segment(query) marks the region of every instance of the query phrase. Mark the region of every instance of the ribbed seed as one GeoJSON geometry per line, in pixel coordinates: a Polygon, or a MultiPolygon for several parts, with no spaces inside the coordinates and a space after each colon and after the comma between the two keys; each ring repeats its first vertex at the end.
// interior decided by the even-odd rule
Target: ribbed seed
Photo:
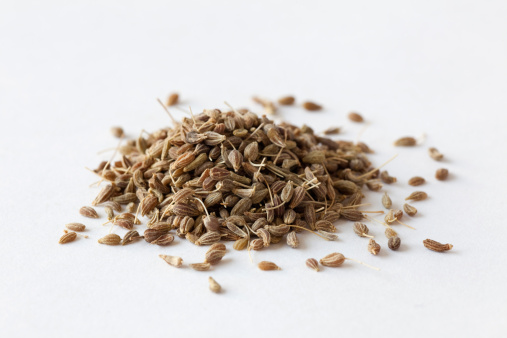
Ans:
{"type": "Polygon", "coordinates": [[[453,248],[453,245],[449,244],[443,244],[439,242],[429,239],[427,239],[423,241],[424,246],[429,249],[433,251],[440,252],[442,252],[450,250],[453,248]]]}
{"type": "Polygon", "coordinates": [[[266,271],[280,270],[282,269],[275,264],[275,263],[267,261],[261,261],[258,265],[259,269],[266,271]]]}
{"type": "Polygon", "coordinates": [[[65,233],[59,240],[59,244],[65,244],[73,241],[77,238],[77,234],[74,232],[67,232],[69,233],[65,233]]]}
{"type": "Polygon", "coordinates": [[[324,266],[333,267],[337,267],[341,266],[344,262],[345,261],[345,257],[340,253],[332,253],[328,255],[327,255],[321,259],[320,260],[320,264],[324,266]]]}
{"type": "Polygon", "coordinates": [[[194,264],[189,264],[189,265],[193,270],[200,271],[208,271],[210,269],[211,265],[208,263],[192,263],[194,264]]]}
{"type": "Polygon", "coordinates": [[[98,243],[108,245],[119,245],[121,242],[121,237],[116,234],[109,234],[105,236],[98,240],[98,243]]]}
{"type": "Polygon", "coordinates": [[[374,241],[376,240],[370,239],[368,245],[368,250],[371,254],[376,255],[378,254],[381,248],[379,244],[374,241]]]}
{"type": "Polygon", "coordinates": [[[166,255],[161,254],[158,256],[164,260],[164,261],[170,265],[178,268],[182,266],[182,263],[183,261],[181,257],[166,255]]]}
{"type": "Polygon", "coordinates": [[[95,210],[91,207],[87,206],[83,206],[79,211],[79,213],[83,216],[90,218],[99,218],[99,216],[95,210]]]}
{"type": "Polygon", "coordinates": [[[408,184],[412,186],[417,186],[421,185],[425,183],[425,179],[421,177],[417,176],[416,176],[409,179],[408,184]]]}
{"type": "Polygon", "coordinates": [[[80,232],[85,230],[86,226],[84,224],[78,223],[69,223],[65,225],[66,228],[70,230],[80,232]]]}
{"type": "Polygon", "coordinates": [[[419,201],[424,200],[428,197],[427,193],[421,191],[417,191],[412,193],[404,200],[408,200],[419,201]]]}
{"type": "Polygon", "coordinates": [[[320,271],[319,266],[319,264],[317,260],[313,258],[310,258],[306,260],[306,266],[318,272],[320,271]]]}
{"type": "Polygon", "coordinates": [[[416,139],[412,137],[402,137],[394,142],[394,145],[397,146],[415,146],[417,142],[416,143],[416,139]]]}
{"type": "Polygon", "coordinates": [[[382,202],[383,206],[387,209],[390,209],[392,205],[392,202],[387,192],[385,192],[382,198],[382,202]]]}
{"type": "Polygon", "coordinates": [[[209,283],[209,287],[211,291],[215,293],[219,293],[221,290],[221,286],[211,277],[208,278],[209,283]]]}
{"type": "Polygon", "coordinates": [[[395,236],[394,237],[390,237],[388,240],[388,247],[392,250],[396,251],[400,247],[401,241],[399,237],[395,236]]]}
{"type": "Polygon", "coordinates": [[[414,207],[406,203],[403,206],[403,208],[406,214],[410,216],[413,216],[417,214],[417,209],[414,207]]]}

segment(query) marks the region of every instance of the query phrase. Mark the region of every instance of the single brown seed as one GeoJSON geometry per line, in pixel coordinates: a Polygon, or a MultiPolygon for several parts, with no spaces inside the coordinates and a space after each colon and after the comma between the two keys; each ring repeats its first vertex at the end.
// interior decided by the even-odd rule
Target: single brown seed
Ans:
{"type": "Polygon", "coordinates": [[[216,293],[220,293],[221,289],[220,283],[219,285],[212,277],[209,277],[208,279],[209,283],[209,287],[212,292],[216,293]]]}
{"type": "Polygon", "coordinates": [[[406,214],[412,217],[413,215],[414,217],[417,213],[417,209],[414,207],[406,203],[403,206],[403,208],[406,214]]]}
{"type": "Polygon", "coordinates": [[[103,203],[109,200],[109,199],[114,192],[114,188],[112,185],[108,185],[104,187],[103,187],[95,199],[92,203],[93,206],[103,203]]]}
{"type": "Polygon", "coordinates": [[[378,254],[381,248],[379,244],[374,241],[376,240],[370,239],[368,245],[368,250],[371,254],[376,255],[378,254]]]}
{"type": "Polygon", "coordinates": [[[67,229],[74,231],[80,232],[85,230],[86,226],[84,224],[78,223],[69,223],[65,225],[67,229]]]}
{"type": "Polygon", "coordinates": [[[170,265],[175,267],[179,268],[183,265],[182,264],[183,261],[181,257],[166,255],[160,254],[159,257],[161,258],[170,265]]]}
{"type": "Polygon", "coordinates": [[[392,250],[396,251],[400,247],[401,241],[399,237],[395,236],[394,237],[390,237],[388,240],[388,247],[392,250]]]}
{"type": "Polygon", "coordinates": [[[412,193],[404,200],[408,200],[419,201],[427,199],[428,196],[427,193],[421,191],[417,191],[412,193]]]}
{"type": "Polygon", "coordinates": [[[296,99],[292,96],[285,96],[278,99],[278,103],[281,105],[290,105],[294,104],[295,100],[296,99]]]}
{"type": "Polygon", "coordinates": [[[436,148],[432,147],[430,148],[429,149],[429,154],[431,158],[437,161],[439,161],[443,159],[443,154],[440,153],[436,148]]]}
{"type": "Polygon", "coordinates": [[[394,210],[392,209],[390,209],[385,216],[384,219],[385,222],[390,225],[396,222],[396,218],[394,214],[394,210]]]}
{"type": "Polygon", "coordinates": [[[308,111],[318,111],[322,109],[322,106],[313,102],[309,101],[307,101],[303,103],[303,108],[307,110],[308,111]]]}
{"type": "Polygon", "coordinates": [[[179,99],[179,95],[177,93],[174,93],[170,94],[167,100],[166,105],[168,106],[172,106],[178,103],[179,99]]]}
{"type": "Polygon", "coordinates": [[[226,254],[226,250],[224,249],[210,248],[206,253],[204,262],[209,264],[214,265],[218,264],[226,254]]]}
{"type": "Polygon", "coordinates": [[[402,137],[394,142],[394,145],[397,146],[415,146],[417,143],[415,138],[411,137],[402,137]]]}
{"type": "Polygon", "coordinates": [[[197,271],[208,271],[210,269],[211,265],[208,263],[193,263],[188,265],[193,269],[197,271]]]}
{"type": "Polygon", "coordinates": [[[386,228],[385,232],[385,236],[389,239],[393,237],[397,237],[399,235],[391,228],[386,228]]]}
{"type": "Polygon", "coordinates": [[[437,170],[435,175],[436,179],[441,180],[446,180],[449,174],[448,169],[442,168],[441,168],[437,170]]]}
{"type": "Polygon", "coordinates": [[[317,260],[313,258],[310,258],[306,260],[306,266],[318,272],[320,271],[319,266],[319,264],[317,260]]]}
{"type": "Polygon", "coordinates": [[[412,186],[417,186],[421,185],[425,183],[425,179],[422,177],[416,176],[409,179],[408,184],[412,186]]]}
{"type": "Polygon", "coordinates": [[[291,231],[287,236],[287,243],[290,247],[295,248],[299,247],[299,243],[300,244],[295,231],[291,231]]]}
{"type": "Polygon", "coordinates": [[[323,132],[326,135],[335,135],[340,133],[341,129],[342,128],[336,127],[331,127],[327,129],[323,132]]]}
{"type": "Polygon", "coordinates": [[[174,236],[170,234],[167,234],[163,235],[158,237],[158,238],[151,242],[151,244],[155,244],[160,246],[164,246],[168,245],[174,241],[174,236]]]}
{"type": "Polygon", "coordinates": [[[388,171],[383,171],[380,173],[380,177],[383,182],[387,184],[391,184],[397,182],[397,178],[395,177],[389,176],[389,175],[388,171]]]}
{"type": "Polygon", "coordinates": [[[59,240],[59,244],[65,244],[73,241],[77,238],[77,234],[74,232],[67,232],[69,233],[65,233],[59,240]]]}
{"type": "Polygon", "coordinates": [[[104,209],[105,213],[106,213],[107,217],[108,220],[112,220],[114,217],[114,212],[112,208],[108,206],[107,205],[104,209]]]}
{"type": "Polygon", "coordinates": [[[96,211],[96,210],[91,207],[87,206],[83,206],[79,211],[80,214],[86,217],[91,218],[99,218],[99,216],[96,211]]]}
{"type": "Polygon", "coordinates": [[[358,236],[363,237],[371,237],[373,236],[368,236],[369,231],[368,227],[364,224],[359,222],[355,222],[353,228],[354,231],[358,236]]]}
{"type": "Polygon", "coordinates": [[[204,234],[197,239],[195,243],[197,245],[210,245],[220,241],[221,237],[221,236],[220,232],[211,231],[204,234]]]}
{"type": "Polygon", "coordinates": [[[105,236],[98,240],[98,243],[108,245],[118,245],[120,244],[122,240],[121,237],[116,234],[109,234],[105,236]]]}
{"type": "Polygon", "coordinates": [[[123,240],[122,238],[121,245],[123,246],[131,243],[137,239],[138,239],[142,238],[136,230],[130,230],[125,234],[123,240]]]}
{"type": "Polygon", "coordinates": [[[358,113],[356,112],[350,112],[348,115],[348,117],[351,121],[359,123],[364,121],[363,117],[358,113]]]}
{"type": "Polygon", "coordinates": [[[427,248],[434,251],[438,252],[442,252],[450,250],[454,247],[453,246],[452,244],[443,244],[436,241],[429,239],[427,239],[423,241],[423,245],[427,248]]]}
{"type": "Polygon", "coordinates": [[[117,138],[122,138],[124,135],[124,131],[121,127],[117,126],[113,127],[112,126],[111,131],[112,135],[117,138]]]}
{"type": "Polygon", "coordinates": [[[264,271],[280,270],[282,269],[275,264],[275,263],[267,261],[261,261],[258,265],[259,269],[263,270],[264,271]]]}
{"type": "Polygon", "coordinates": [[[337,267],[341,266],[344,262],[345,261],[345,257],[340,253],[332,253],[328,255],[327,255],[321,259],[320,260],[320,264],[324,266],[333,267],[337,267]]]}
{"type": "Polygon", "coordinates": [[[387,192],[385,192],[382,198],[382,203],[383,205],[386,209],[390,209],[392,205],[392,201],[388,195],[387,192]]]}
{"type": "Polygon", "coordinates": [[[239,251],[244,250],[248,245],[248,238],[243,238],[236,240],[233,245],[233,249],[239,251]]]}

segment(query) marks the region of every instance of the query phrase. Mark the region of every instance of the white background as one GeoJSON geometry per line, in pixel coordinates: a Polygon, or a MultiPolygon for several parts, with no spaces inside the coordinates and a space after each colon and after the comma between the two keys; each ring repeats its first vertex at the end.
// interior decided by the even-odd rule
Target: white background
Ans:
{"type": "MultiPolygon", "coordinates": [[[[250,1],[166,1],[129,4],[125,1],[75,2],[35,2],[3,1],[0,5],[0,205],[0,337],[132,337],[136,336],[275,337],[341,336],[378,337],[505,337],[507,333],[506,253],[507,125],[507,3],[503,1],[250,1]],[[98,188],[88,188],[97,178],[85,169],[112,155],[96,153],[118,144],[108,131],[112,125],[122,125],[130,137],[136,137],[142,129],[153,131],[170,123],[157,101],[173,90],[181,93],[183,109],[191,106],[193,111],[224,106],[222,101],[259,110],[250,100],[253,93],[274,99],[287,93],[324,104],[324,112],[309,114],[296,107],[282,109],[279,116],[296,124],[309,123],[318,132],[331,125],[343,126],[342,139],[357,140],[364,126],[347,122],[346,115],[351,109],[361,112],[370,123],[360,138],[377,151],[371,158],[377,166],[398,152],[399,156],[385,168],[400,181],[385,188],[398,208],[413,189],[405,182],[414,175],[424,176],[429,183],[421,187],[431,196],[427,201],[413,203],[420,211],[416,218],[404,219],[418,230],[397,226],[403,244],[398,252],[388,251],[381,224],[367,223],[383,248],[376,258],[366,251],[367,241],[354,235],[350,223],[338,222],[338,242],[325,242],[309,234],[301,234],[301,248],[295,250],[281,244],[253,254],[254,261],[273,260],[284,270],[264,273],[251,264],[246,253],[230,250],[223,262],[208,273],[172,268],[156,256],[161,253],[181,255],[186,263],[201,261],[206,249],[180,240],[166,248],[140,243],[124,247],[108,247],[96,243],[110,228],[101,225],[105,217],[95,221],[82,218],[77,209],[93,200],[98,188]],[[335,251],[382,268],[380,273],[348,261],[342,268],[313,272],[304,266],[306,257],[318,258],[335,251]],[[79,239],[70,245],[57,245],[65,224],[72,221],[87,223],[89,239],[79,239]],[[401,136],[427,134],[424,144],[412,149],[393,148],[392,141],[401,136]],[[454,244],[454,250],[442,255],[422,247],[425,237],[454,244]],[[440,164],[428,158],[427,147],[436,145],[447,158],[440,164]],[[453,173],[447,182],[435,181],[433,172],[442,165],[453,173]],[[225,289],[219,296],[211,293],[206,284],[211,274],[225,289]]],[[[368,209],[379,210],[381,193],[367,192],[368,209]]],[[[172,109],[179,118],[185,114],[172,109]]]]}

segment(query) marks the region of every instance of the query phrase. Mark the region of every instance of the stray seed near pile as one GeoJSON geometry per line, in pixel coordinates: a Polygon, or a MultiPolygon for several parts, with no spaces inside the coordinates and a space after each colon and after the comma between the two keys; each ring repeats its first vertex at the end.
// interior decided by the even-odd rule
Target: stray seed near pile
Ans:
{"type": "Polygon", "coordinates": [[[105,236],[98,240],[98,243],[108,245],[114,246],[120,244],[122,240],[121,237],[116,234],[109,234],[105,236]]]}
{"type": "Polygon", "coordinates": [[[374,239],[370,239],[368,245],[368,250],[371,254],[376,255],[379,253],[381,248],[379,244],[377,243],[376,243],[374,239]]]}
{"type": "Polygon", "coordinates": [[[73,241],[77,238],[77,234],[74,232],[70,232],[66,233],[60,238],[59,243],[60,244],[65,244],[73,241]]]}
{"type": "Polygon", "coordinates": [[[318,272],[320,271],[319,267],[319,264],[317,260],[313,258],[310,258],[306,260],[306,266],[310,268],[311,269],[316,270],[314,271],[318,272]]]}
{"type": "Polygon", "coordinates": [[[424,246],[429,249],[433,251],[440,252],[442,252],[450,250],[453,248],[453,245],[449,244],[443,244],[436,241],[429,239],[427,239],[423,241],[424,246]]]}
{"type": "Polygon", "coordinates": [[[416,143],[416,139],[412,137],[402,137],[394,142],[394,145],[397,146],[415,146],[417,142],[416,143]]]}
{"type": "Polygon", "coordinates": [[[87,206],[83,206],[79,211],[79,213],[83,216],[90,218],[99,218],[99,216],[96,211],[96,210],[91,207],[87,206]]]}
{"type": "Polygon", "coordinates": [[[356,112],[351,112],[348,114],[348,118],[352,121],[358,123],[360,123],[364,121],[363,117],[358,113],[356,112]]]}
{"type": "Polygon", "coordinates": [[[278,102],[281,105],[290,105],[294,104],[295,100],[296,99],[292,96],[284,96],[279,99],[278,102]]]}
{"type": "Polygon", "coordinates": [[[86,226],[84,224],[78,223],[69,223],[65,225],[67,229],[74,231],[81,232],[85,230],[86,226]]]}
{"type": "Polygon", "coordinates": [[[412,186],[417,186],[421,185],[425,183],[425,179],[421,177],[417,176],[416,176],[409,179],[408,184],[412,186]]]}
{"type": "Polygon", "coordinates": [[[417,209],[414,207],[406,203],[402,206],[406,214],[407,212],[407,215],[411,216],[411,217],[416,215],[417,213],[417,209]]]}
{"type": "Polygon", "coordinates": [[[259,269],[263,270],[264,271],[280,270],[282,269],[275,264],[275,263],[267,261],[261,261],[258,265],[259,269]]]}
{"type": "Polygon", "coordinates": [[[368,237],[373,238],[373,236],[368,235],[369,231],[368,227],[364,224],[359,222],[355,222],[354,225],[353,229],[356,234],[361,237],[368,237]]]}
{"type": "Polygon", "coordinates": [[[436,179],[441,180],[446,180],[448,176],[449,173],[447,169],[443,168],[441,168],[437,170],[435,175],[436,179]]]}
{"type": "Polygon", "coordinates": [[[396,236],[392,237],[391,236],[388,240],[388,246],[391,250],[395,251],[399,249],[401,242],[400,238],[396,236]]]}
{"type": "Polygon", "coordinates": [[[389,239],[393,237],[397,237],[399,235],[391,228],[386,228],[385,232],[385,236],[389,239]]]}
{"type": "Polygon", "coordinates": [[[436,148],[432,147],[433,148],[429,148],[429,154],[431,158],[437,161],[439,161],[443,159],[443,154],[440,153],[436,148]]]}
{"type": "Polygon", "coordinates": [[[122,138],[124,136],[124,132],[122,128],[115,126],[117,127],[112,127],[111,130],[112,135],[117,138],[122,138]]]}
{"type": "Polygon", "coordinates": [[[193,269],[197,271],[208,271],[210,269],[211,265],[208,263],[193,263],[188,265],[193,269]]]}
{"type": "Polygon", "coordinates": [[[137,240],[142,238],[136,230],[130,230],[125,234],[123,240],[122,238],[121,244],[122,246],[125,245],[129,244],[137,240]]]}
{"type": "Polygon", "coordinates": [[[387,193],[388,192],[385,192],[382,198],[382,202],[383,206],[387,209],[390,209],[392,206],[392,202],[390,198],[387,193]]]}
{"type": "Polygon", "coordinates": [[[321,259],[320,260],[320,264],[324,266],[331,267],[337,267],[341,266],[344,262],[345,261],[345,257],[340,253],[333,253],[328,255],[327,255],[321,259]]]}
{"type": "Polygon", "coordinates": [[[322,109],[322,106],[317,104],[313,102],[308,101],[303,103],[303,108],[307,110],[308,111],[318,111],[322,109]]]}
{"type": "Polygon", "coordinates": [[[397,178],[395,177],[389,176],[389,175],[388,171],[383,171],[380,173],[380,177],[383,182],[387,184],[391,184],[397,182],[397,178]]]}
{"type": "Polygon", "coordinates": [[[208,278],[209,283],[209,287],[211,291],[215,293],[219,293],[221,290],[221,286],[211,277],[208,278]]]}
{"type": "Polygon", "coordinates": [[[336,127],[331,127],[327,129],[323,132],[326,135],[335,135],[340,133],[341,129],[342,128],[336,127]]]}
{"type": "Polygon", "coordinates": [[[180,268],[182,265],[183,260],[182,259],[181,257],[166,255],[160,254],[159,257],[163,259],[165,262],[174,267],[180,268]]]}
{"type": "Polygon", "coordinates": [[[419,201],[427,199],[428,196],[427,193],[421,191],[417,191],[412,193],[404,200],[408,200],[419,201]]]}
{"type": "Polygon", "coordinates": [[[177,93],[174,93],[170,94],[167,100],[166,105],[168,106],[172,106],[178,103],[179,99],[179,95],[177,93]]]}

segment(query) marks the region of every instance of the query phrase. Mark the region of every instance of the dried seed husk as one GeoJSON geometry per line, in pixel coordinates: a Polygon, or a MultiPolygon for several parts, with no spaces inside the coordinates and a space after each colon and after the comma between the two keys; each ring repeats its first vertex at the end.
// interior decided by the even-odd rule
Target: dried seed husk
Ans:
{"type": "Polygon", "coordinates": [[[382,202],[383,206],[387,209],[390,209],[392,206],[392,202],[387,192],[385,192],[382,198],[382,202]]]}
{"type": "Polygon", "coordinates": [[[179,94],[177,93],[173,93],[169,95],[166,104],[168,106],[172,106],[177,104],[179,100],[179,94]]]}
{"type": "Polygon", "coordinates": [[[192,263],[194,264],[189,264],[190,268],[197,271],[208,271],[210,269],[211,265],[208,263],[192,263]]]}
{"type": "Polygon", "coordinates": [[[425,179],[421,177],[417,176],[416,176],[409,179],[408,184],[412,186],[417,186],[421,185],[425,183],[425,179]]]}
{"type": "Polygon", "coordinates": [[[108,245],[112,245],[112,246],[120,244],[122,239],[121,238],[119,235],[115,234],[109,234],[103,237],[98,240],[98,243],[108,245]]]}
{"type": "Polygon", "coordinates": [[[259,269],[266,271],[280,270],[282,269],[275,264],[275,263],[267,261],[261,261],[258,265],[259,269]]]}
{"type": "Polygon", "coordinates": [[[299,247],[299,241],[295,231],[291,231],[287,236],[287,243],[290,247],[295,248],[299,247]]]}
{"type": "Polygon", "coordinates": [[[226,253],[226,250],[219,249],[213,248],[209,248],[211,249],[207,251],[205,255],[205,261],[203,262],[213,265],[215,265],[219,263],[226,253]]]}
{"type": "Polygon", "coordinates": [[[110,129],[112,135],[117,138],[122,138],[124,135],[124,131],[121,127],[115,126],[116,127],[112,127],[111,130],[110,129]]]}
{"type": "Polygon", "coordinates": [[[453,246],[452,244],[443,244],[439,242],[429,239],[427,239],[423,241],[424,246],[429,249],[433,251],[440,252],[442,252],[450,250],[454,247],[453,246]]]}
{"type": "Polygon", "coordinates": [[[69,223],[65,225],[66,228],[70,230],[80,232],[85,231],[86,226],[84,224],[78,223],[69,223]]]}
{"type": "Polygon", "coordinates": [[[139,231],[133,230],[129,230],[124,236],[121,242],[122,247],[124,245],[126,245],[132,243],[134,240],[138,239],[142,238],[141,237],[138,232],[139,231]]]}
{"type": "Polygon", "coordinates": [[[424,200],[428,197],[427,193],[421,191],[417,191],[412,193],[404,200],[408,200],[419,201],[424,200]]]}
{"type": "Polygon", "coordinates": [[[368,235],[369,231],[368,227],[363,223],[357,222],[355,222],[353,228],[354,231],[358,236],[363,237],[368,237],[364,235],[368,235]]]}
{"type": "Polygon", "coordinates": [[[364,121],[363,117],[358,113],[356,112],[350,112],[348,115],[348,117],[351,121],[359,123],[364,121]]]}
{"type": "Polygon", "coordinates": [[[145,230],[143,235],[146,242],[151,243],[158,239],[160,237],[168,233],[168,231],[166,230],[146,229],[148,230],[145,230]]]}
{"type": "Polygon", "coordinates": [[[323,132],[326,135],[332,135],[339,134],[341,130],[341,128],[337,127],[331,127],[327,129],[323,132]]]}
{"type": "Polygon", "coordinates": [[[341,266],[344,262],[345,261],[345,257],[340,253],[332,253],[328,255],[327,255],[321,259],[320,260],[320,264],[324,266],[331,267],[337,267],[341,266]]]}
{"type": "Polygon", "coordinates": [[[170,265],[175,267],[179,268],[183,265],[182,264],[183,261],[181,257],[166,255],[160,254],[159,257],[161,258],[170,265]]]}
{"type": "Polygon", "coordinates": [[[388,239],[393,237],[397,237],[398,235],[395,230],[394,230],[391,228],[386,228],[385,233],[385,235],[388,239]]]}
{"type": "Polygon", "coordinates": [[[368,250],[371,254],[376,255],[378,254],[381,248],[379,244],[375,242],[375,240],[374,239],[370,239],[368,245],[368,250]]]}
{"type": "Polygon", "coordinates": [[[134,223],[132,220],[128,219],[127,219],[118,218],[113,221],[113,224],[117,225],[125,229],[129,230],[133,229],[134,225],[134,223]]]}
{"type": "Polygon", "coordinates": [[[394,145],[397,146],[415,146],[417,143],[415,138],[411,137],[402,137],[394,142],[394,145]]]}
{"type": "Polygon", "coordinates": [[[248,238],[242,238],[237,240],[236,240],[233,245],[233,249],[239,251],[246,249],[246,248],[248,245],[248,238]]]}
{"type": "Polygon", "coordinates": [[[174,241],[174,236],[170,234],[165,234],[152,241],[151,244],[155,244],[160,246],[164,246],[168,245],[174,241]]]}
{"type": "Polygon", "coordinates": [[[220,293],[221,289],[220,283],[219,285],[212,277],[209,277],[208,279],[209,283],[209,287],[212,292],[216,293],[220,293]]]}
{"type": "Polygon", "coordinates": [[[391,184],[397,182],[397,178],[395,177],[389,176],[388,171],[383,171],[380,173],[380,177],[383,182],[387,184],[391,184]]]}
{"type": "Polygon", "coordinates": [[[97,196],[92,203],[93,206],[103,203],[109,200],[109,199],[114,192],[114,187],[111,185],[107,185],[103,187],[97,196]]]}
{"type": "Polygon", "coordinates": [[[320,271],[319,267],[319,264],[317,260],[313,258],[310,258],[306,260],[306,266],[310,268],[311,269],[316,270],[314,271],[318,272],[320,271]]]}
{"type": "Polygon", "coordinates": [[[281,105],[290,105],[294,104],[295,100],[296,99],[292,96],[285,96],[278,99],[278,103],[281,105]]]}
{"type": "Polygon", "coordinates": [[[91,207],[87,206],[83,206],[79,211],[79,213],[83,216],[90,218],[99,218],[99,216],[96,211],[96,210],[91,207]]]}
{"type": "Polygon", "coordinates": [[[210,245],[220,241],[221,238],[221,234],[218,232],[212,231],[210,231],[204,234],[196,240],[195,244],[198,245],[210,245]]]}
{"type": "Polygon", "coordinates": [[[443,159],[443,154],[440,153],[436,148],[432,147],[427,150],[429,150],[429,154],[431,158],[437,161],[439,161],[443,159]]]}
{"type": "Polygon", "coordinates": [[[396,251],[400,247],[401,241],[399,237],[395,236],[394,237],[390,237],[388,240],[388,246],[391,250],[396,251]]]}
{"type": "Polygon", "coordinates": [[[322,109],[322,106],[313,102],[309,101],[307,101],[303,103],[302,107],[308,111],[317,111],[322,109]]]}
{"type": "Polygon", "coordinates": [[[318,232],[321,236],[330,241],[334,241],[338,239],[338,236],[332,233],[326,231],[320,230],[318,230],[318,232]]]}
{"type": "Polygon", "coordinates": [[[353,209],[341,209],[340,212],[340,216],[350,221],[359,221],[364,218],[364,216],[359,210],[353,209]]]}
{"type": "Polygon", "coordinates": [[[249,250],[255,250],[257,251],[262,249],[265,247],[263,239],[253,239],[249,244],[249,250]]]}
{"type": "Polygon", "coordinates": [[[436,171],[435,178],[442,181],[442,180],[446,180],[448,177],[448,173],[449,175],[448,169],[442,168],[441,168],[436,171]]]}
{"type": "Polygon", "coordinates": [[[112,208],[108,206],[107,205],[104,209],[105,213],[106,213],[107,217],[108,220],[112,220],[114,217],[114,212],[112,208]]]}
{"type": "Polygon", "coordinates": [[[77,234],[74,232],[66,232],[59,240],[59,244],[64,244],[69,243],[73,241],[77,238],[77,234]]]}
{"type": "Polygon", "coordinates": [[[406,203],[403,206],[403,208],[406,214],[410,216],[415,216],[417,213],[417,209],[414,207],[406,203]]]}

